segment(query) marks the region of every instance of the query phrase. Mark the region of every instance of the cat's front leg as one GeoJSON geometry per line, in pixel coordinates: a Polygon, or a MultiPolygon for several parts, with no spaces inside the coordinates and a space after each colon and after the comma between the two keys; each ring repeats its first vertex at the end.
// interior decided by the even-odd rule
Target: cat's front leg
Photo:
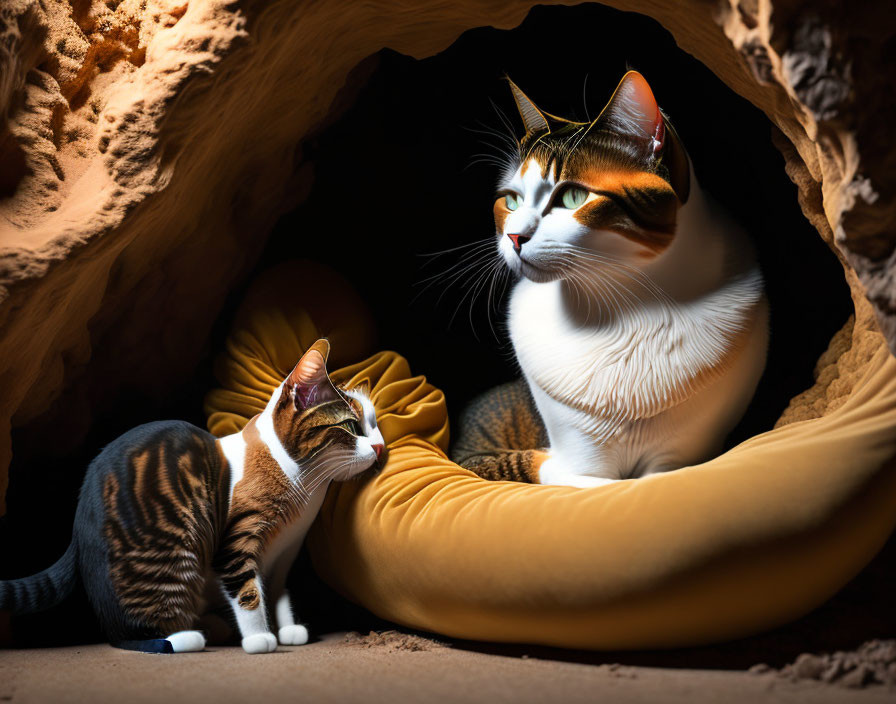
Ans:
{"type": "Polygon", "coordinates": [[[276,636],[270,632],[265,601],[265,586],[262,579],[262,559],[267,544],[266,533],[270,524],[269,516],[277,516],[276,507],[259,500],[259,496],[265,497],[253,483],[247,483],[244,479],[235,485],[230,509],[231,515],[223,533],[222,541],[212,561],[212,568],[219,578],[225,597],[233,612],[242,638],[242,647],[247,653],[256,654],[273,652],[277,646],[276,636]]]}
{"type": "Polygon", "coordinates": [[[274,611],[278,629],[278,639],[281,645],[303,645],[308,642],[309,636],[306,626],[296,623],[289,593],[285,586],[287,577],[298,550],[290,550],[277,560],[272,571],[270,583],[271,585],[269,593],[275,606],[274,611]]]}
{"type": "Polygon", "coordinates": [[[568,470],[559,459],[551,457],[544,461],[538,469],[538,475],[539,483],[546,485],[557,485],[581,488],[588,488],[601,486],[619,481],[619,479],[597,477],[575,473],[568,470]]]}
{"type": "Polygon", "coordinates": [[[215,557],[213,566],[220,579],[224,595],[234,614],[242,639],[242,646],[247,653],[254,654],[273,652],[277,646],[277,639],[270,631],[265,604],[264,587],[257,557],[261,550],[261,540],[249,530],[243,531],[237,523],[237,528],[231,530],[215,557]]]}
{"type": "Polygon", "coordinates": [[[277,638],[270,632],[264,598],[264,591],[260,573],[256,571],[252,576],[246,579],[235,595],[230,595],[232,590],[228,589],[225,581],[225,594],[234,613],[242,639],[242,648],[249,654],[273,653],[277,646],[277,638]]]}
{"type": "Polygon", "coordinates": [[[288,591],[284,589],[277,601],[276,606],[276,614],[278,629],[278,639],[280,644],[297,646],[306,644],[309,639],[309,634],[307,629],[304,625],[295,623],[290,597],[288,591]]]}

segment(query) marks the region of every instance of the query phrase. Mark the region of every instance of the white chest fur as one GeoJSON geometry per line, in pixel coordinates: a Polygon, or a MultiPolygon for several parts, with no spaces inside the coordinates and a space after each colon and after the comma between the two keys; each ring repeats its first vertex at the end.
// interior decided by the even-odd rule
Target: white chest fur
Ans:
{"type": "Polygon", "coordinates": [[[268,546],[263,557],[263,568],[266,573],[283,557],[291,564],[302,545],[307,534],[321,507],[329,486],[329,482],[324,482],[312,491],[299,516],[281,530],[268,546]]]}
{"type": "Polygon", "coordinates": [[[703,298],[673,306],[656,302],[639,303],[636,310],[616,315],[608,321],[589,324],[572,319],[567,309],[562,281],[539,284],[524,279],[514,288],[510,310],[510,330],[519,361],[526,375],[552,397],[594,415],[618,417],[620,421],[651,417],[692,396],[702,380],[714,375],[725,362],[736,340],[752,321],[752,313],[761,296],[761,278],[755,270],[703,298]]]}
{"type": "Polygon", "coordinates": [[[569,318],[560,281],[542,284],[524,280],[516,286],[510,302],[510,330],[517,356],[547,427],[552,456],[560,459],[568,472],[619,479],[661,471],[704,459],[730,428],[718,426],[735,423],[749,401],[763,367],[766,338],[765,312],[759,273],[754,271],[704,298],[674,308],[655,303],[601,325],[587,326],[569,318]]]}
{"type": "MultiPolygon", "coordinates": [[[[515,287],[510,300],[509,327],[515,351],[548,432],[552,465],[559,475],[580,475],[619,479],[672,469],[708,459],[745,410],[764,367],[767,341],[767,308],[760,274],[739,231],[708,206],[698,191],[680,217],[677,240],[666,257],[664,288],[677,290],[668,301],[646,296],[633,304],[619,307],[610,315],[584,320],[573,312],[581,307],[582,291],[574,292],[561,280],[539,283],[523,278],[515,287]]],[[[610,308],[607,298],[595,292],[591,305],[610,308]]]]}

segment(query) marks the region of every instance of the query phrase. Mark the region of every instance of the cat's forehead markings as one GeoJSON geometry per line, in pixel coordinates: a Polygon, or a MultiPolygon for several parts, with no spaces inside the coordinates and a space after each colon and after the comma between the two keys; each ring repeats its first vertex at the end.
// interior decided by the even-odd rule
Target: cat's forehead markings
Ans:
{"type": "Polygon", "coordinates": [[[363,394],[350,389],[346,389],[345,393],[358,402],[362,409],[361,420],[366,432],[368,432],[376,427],[375,407],[368,397],[363,394]]]}
{"type": "Polygon", "coordinates": [[[542,167],[535,158],[531,158],[518,169],[511,182],[511,186],[518,190],[525,196],[530,198],[537,195],[540,191],[552,189],[556,182],[554,163],[544,175],[542,167]]]}
{"type": "Polygon", "coordinates": [[[552,161],[547,170],[535,157],[531,157],[521,165],[518,170],[516,176],[521,180],[534,179],[541,181],[549,182],[552,184],[556,182],[556,162],[552,161]]]}

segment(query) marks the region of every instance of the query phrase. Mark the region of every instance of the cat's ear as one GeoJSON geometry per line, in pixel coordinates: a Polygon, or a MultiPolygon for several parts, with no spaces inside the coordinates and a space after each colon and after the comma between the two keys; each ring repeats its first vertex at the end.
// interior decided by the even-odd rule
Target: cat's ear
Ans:
{"type": "Polygon", "coordinates": [[[329,342],[325,339],[320,339],[311,346],[304,354],[287,378],[284,385],[284,394],[288,394],[296,409],[302,409],[331,400],[339,399],[339,395],[329,378],[326,367],[326,360],[330,350],[329,342]]]}
{"type": "Polygon", "coordinates": [[[654,153],[662,149],[665,138],[665,127],[663,117],[649,85],[642,75],[635,71],[628,71],[621,80],[609,101],[596,120],[615,132],[647,142],[654,153]]]}
{"type": "Polygon", "coordinates": [[[533,102],[527,97],[513,81],[507,78],[515,102],[521,117],[523,121],[527,136],[550,132],[550,128],[545,114],[537,108],[533,102]]]}
{"type": "Polygon", "coordinates": [[[646,79],[636,71],[628,71],[621,80],[609,102],[595,121],[617,133],[642,141],[651,157],[662,160],[669,172],[670,183],[683,204],[689,195],[689,165],[687,156],[675,131],[665,118],[646,79]]]}

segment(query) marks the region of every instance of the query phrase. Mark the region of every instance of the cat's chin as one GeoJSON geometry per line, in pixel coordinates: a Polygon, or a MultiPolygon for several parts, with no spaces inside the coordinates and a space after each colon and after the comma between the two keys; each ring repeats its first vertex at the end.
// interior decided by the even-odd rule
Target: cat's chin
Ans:
{"type": "Polygon", "coordinates": [[[563,278],[561,272],[535,265],[530,262],[521,259],[518,272],[521,276],[530,280],[536,283],[545,283],[557,280],[563,278]]]}
{"type": "Polygon", "coordinates": [[[341,470],[332,474],[332,481],[347,481],[363,475],[372,469],[377,469],[377,459],[375,455],[370,456],[366,453],[357,455],[349,462],[342,465],[341,470]]]}

